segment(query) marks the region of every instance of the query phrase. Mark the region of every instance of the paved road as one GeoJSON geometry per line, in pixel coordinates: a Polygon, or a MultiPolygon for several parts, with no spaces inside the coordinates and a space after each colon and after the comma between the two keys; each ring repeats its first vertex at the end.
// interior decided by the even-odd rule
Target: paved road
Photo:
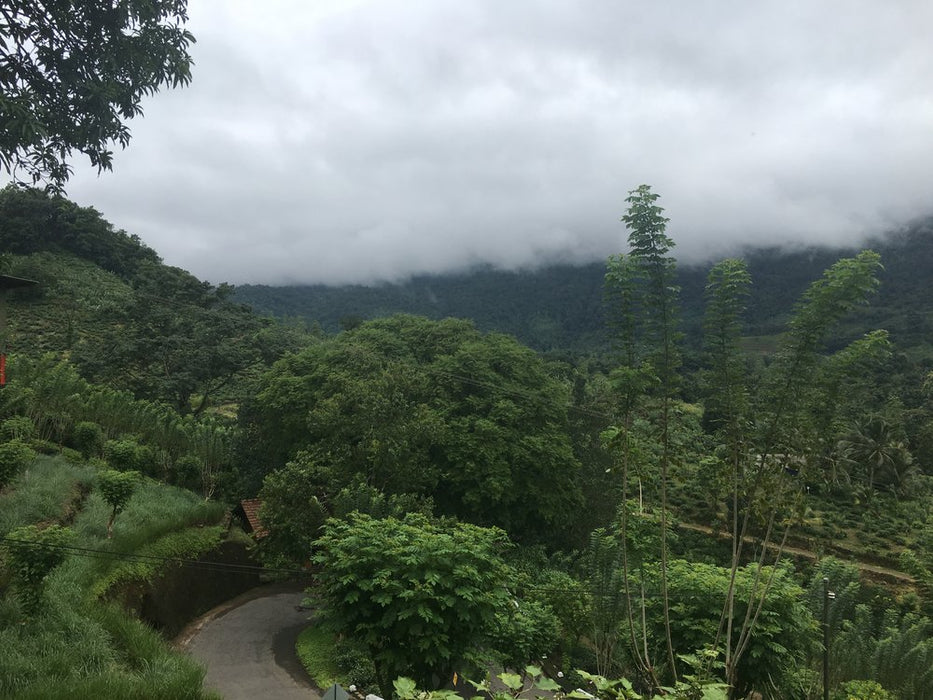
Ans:
{"type": "Polygon", "coordinates": [[[310,683],[294,652],[295,640],[302,629],[307,626],[308,612],[295,610],[304,597],[302,592],[273,586],[248,593],[212,611],[184,631],[176,641],[206,667],[205,686],[220,693],[227,700],[319,700],[320,696],[310,683]]]}

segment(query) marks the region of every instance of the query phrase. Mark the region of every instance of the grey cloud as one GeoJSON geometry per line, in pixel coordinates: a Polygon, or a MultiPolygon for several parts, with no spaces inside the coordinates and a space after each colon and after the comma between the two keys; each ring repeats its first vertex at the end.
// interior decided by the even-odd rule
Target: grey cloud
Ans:
{"type": "Polygon", "coordinates": [[[79,171],[69,193],[153,245],[170,262],[216,282],[341,282],[396,279],[420,272],[456,270],[479,262],[514,268],[559,260],[584,262],[620,249],[625,234],[619,221],[626,191],[645,181],[661,193],[682,258],[701,259],[753,242],[849,242],[933,210],[933,102],[929,87],[933,56],[926,36],[933,10],[927,2],[780,2],[612,3],[602,0],[375,2],[283,3],[273,11],[256,3],[205,1],[192,6],[192,30],[198,37],[194,83],[186,89],[154,96],[144,119],[134,123],[131,147],[116,157],[115,172],[96,178],[79,171]]]}

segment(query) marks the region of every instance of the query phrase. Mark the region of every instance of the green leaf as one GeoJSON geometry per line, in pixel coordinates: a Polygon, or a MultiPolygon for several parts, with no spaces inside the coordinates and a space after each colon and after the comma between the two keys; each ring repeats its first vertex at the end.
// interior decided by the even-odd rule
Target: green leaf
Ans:
{"type": "Polygon", "coordinates": [[[506,687],[514,691],[522,690],[523,685],[521,676],[517,674],[506,672],[498,674],[498,677],[506,687]]]}
{"type": "Polygon", "coordinates": [[[396,697],[400,700],[408,700],[416,696],[416,684],[414,680],[406,677],[398,677],[393,683],[396,697]]]}

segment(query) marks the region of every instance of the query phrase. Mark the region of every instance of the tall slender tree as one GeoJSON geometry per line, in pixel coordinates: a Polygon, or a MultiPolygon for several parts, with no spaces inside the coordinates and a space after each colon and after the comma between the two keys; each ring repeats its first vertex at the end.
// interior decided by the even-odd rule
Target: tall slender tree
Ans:
{"type": "MultiPolygon", "coordinates": [[[[855,257],[838,261],[804,292],[783,342],[777,359],[764,379],[762,388],[751,400],[747,421],[736,410],[741,404],[741,384],[735,376],[733,385],[718,388],[719,406],[733,412],[732,434],[720,434],[734,460],[732,487],[732,571],[720,627],[720,638],[725,646],[726,677],[731,686],[737,687],[739,663],[747,651],[778,568],[766,566],[769,551],[776,549],[774,564],[780,559],[794,518],[792,513],[800,501],[800,484],[818,453],[821,437],[813,431],[815,409],[826,410],[817,395],[827,366],[835,372],[836,364],[824,357],[825,341],[834,325],[857,306],[864,303],[877,286],[876,271],[881,267],[878,254],[865,250],[855,257]],[[736,576],[749,540],[753,540],[757,549],[754,559],[756,566],[748,602],[741,620],[736,620],[734,602],[736,576]],[[751,538],[754,523],[758,523],[757,537],[751,538]],[[772,546],[781,530],[780,543],[772,546]]],[[[736,297],[727,288],[742,278],[732,265],[731,283],[725,280],[723,267],[712,290],[709,319],[718,319],[711,337],[735,337],[721,303],[731,297],[732,314],[736,309],[736,297]]],[[[737,367],[736,345],[720,345],[712,371],[730,383],[728,366],[737,367]]],[[[875,344],[855,342],[850,348],[872,348],[875,344]]]]}
{"type": "MultiPolygon", "coordinates": [[[[707,423],[711,425],[720,447],[719,451],[731,494],[731,531],[735,534],[739,530],[740,484],[744,471],[747,448],[748,393],[745,372],[745,359],[739,344],[742,327],[742,316],[749,293],[751,279],[745,262],[738,259],[726,259],[714,265],[709,274],[706,289],[706,309],[704,319],[704,348],[709,371],[706,382],[707,396],[706,407],[707,423]]],[[[735,577],[739,568],[733,565],[729,583],[716,645],[724,639],[726,668],[730,668],[733,662],[734,649],[732,644],[735,600],[735,577]]],[[[739,538],[732,537],[732,556],[733,564],[739,561],[739,538]]]]}
{"type": "MultiPolygon", "coordinates": [[[[628,230],[629,255],[611,258],[607,277],[608,297],[621,303],[612,316],[616,318],[627,389],[623,394],[623,421],[621,433],[626,474],[622,479],[626,487],[631,451],[631,421],[635,401],[643,389],[651,387],[652,418],[660,448],[656,469],[658,475],[660,540],[660,577],[668,664],[673,678],[677,680],[677,668],[671,633],[667,573],[668,551],[668,487],[672,457],[671,430],[671,409],[679,387],[680,356],[678,346],[681,335],[677,328],[677,309],[676,262],[670,254],[675,242],[666,233],[667,218],[663,215],[664,210],[656,203],[659,197],[648,185],[641,185],[628,193],[626,201],[629,206],[622,219],[628,230]]],[[[653,665],[648,657],[633,649],[643,671],[654,678],[653,665]]],[[[622,538],[625,539],[627,507],[622,503],[622,538]]],[[[623,545],[623,570],[628,566],[626,549],[623,545]]],[[[628,591],[628,578],[625,572],[624,580],[628,591]]],[[[627,605],[631,624],[631,605],[627,605]]],[[[630,642],[635,646],[633,634],[630,642]]]]}

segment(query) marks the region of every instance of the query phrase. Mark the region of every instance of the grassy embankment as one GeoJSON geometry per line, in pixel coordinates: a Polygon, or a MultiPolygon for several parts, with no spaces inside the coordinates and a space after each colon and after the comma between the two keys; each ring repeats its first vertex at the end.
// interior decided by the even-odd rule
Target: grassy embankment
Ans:
{"type": "Polygon", "coordinates": [[[71,526],[75,534],[68,557],[46,580],[44,606],[33,619],[23,613],[5,574],[0,571],[0,591],[6,588],[0,603],[0,697],[35,698],[209,698],[201,689],[203,670],[191,658],[170,648],[159,634],[115,604],[102,599],[110,588],[130,582],[150,580],[158,571],[157,565],[127,561],[88,550],[191,558],[217,545],[223,534],[219,526],[224,510],[221,504],[206,502],[193,493],[147,480],[141,484],[125,511],[117,517],[112,541],[105,538],[109,508],[95,491],[96,471],[92,466],[70,463],[62,458],[41,457],[0,494],[0,538],[19,525],[55,522],[71,526]]]}

